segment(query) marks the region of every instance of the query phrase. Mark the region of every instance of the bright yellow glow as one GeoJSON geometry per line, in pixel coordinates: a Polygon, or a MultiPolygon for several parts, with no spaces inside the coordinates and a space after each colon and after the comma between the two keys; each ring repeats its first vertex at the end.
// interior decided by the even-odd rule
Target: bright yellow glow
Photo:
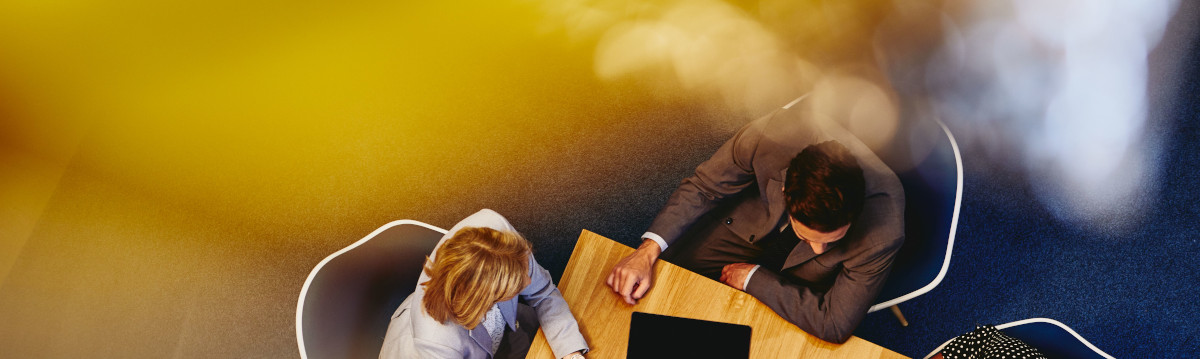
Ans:
{"type": "MultiPolygon", "coordinates": [[[[877,19],[878,2],[762,2],[757,11],[714,1],[437,1],[255,2],[221,0],[188,2],[15,0],[0,2],[0,210],[0,347],[12,357],[278,357],[295,349],[291,313],[303,276],[319,259],[382,224],[395,219],[445,219],[493,205],[527,206],[552,218],[565,207],[586,206],[573,200],[601,191],[588,185],[639,186],[643,176],[628,164],[676,150],[642,121],[689,121],[672,127],[711,137],[714,147],[739,125],[806,92],[831,68],[870,62],[870,24],[877,19]],[[498,192],[512,202],[492,203],[498,192]],[[575,173],[549,172],[564,166],[575,173]]],[[[874,76],[872,86],[855,87],[867,94],[835,111],[859,117],[874,115],[889,94],[874,76]]]]}
{"type": "Polygon", "coordinates": [[[567,133],[551,131],[559,125],[545,122],[585,99],[553,97],[592,82],[586,72],[532,85],[526,81],[585,66],[590,59],[556,47],[556,36],[536,36],[537,9],[521,4],[479,2],[470,6],[376,2],[337,4],[210,2],[166,5],[152,1],[119,3],[6,3],[1,11],[4,92],[17,95],[5,104],[20,117],[5,119],[5,132],[15,132],[24,149],[53,152],[79,145],[75,164],[97,175],[199,208],[294,224],[336,192],[343,203],[372,202],[379,186],[425,186],[430,179],[405,183],[403,174],[423,170],[434,176],[439,168],[466,156],[497,156],[484,171],[501,172],[517,158],[535,155],[502,139],[549,137],[538,143],[563,141],[567,133]],[[62,129],[87,132],[63,144],[62,129]]]}
{"type": "Polygon", "coordinates": [[[499,183],[528,183],[545,164],[560,160],[575,133],[611,125],[640,104],[642,94],[599,83],[591,71],[592,53],[572,47],[564,34],[539,28],[540,10],[528,3],[484,1],[461,3],[376,1],[308,2],[0,1],[0,171],[0,308],[0,345],[12,357],[168,357],[177,352],[200,357],[276,357],[295,348],[290,315],[303,277],[318,259],[391,219],[451,216],[462,206],[496,206],[473,201],[482,193],[512,191],[499,183]]]}

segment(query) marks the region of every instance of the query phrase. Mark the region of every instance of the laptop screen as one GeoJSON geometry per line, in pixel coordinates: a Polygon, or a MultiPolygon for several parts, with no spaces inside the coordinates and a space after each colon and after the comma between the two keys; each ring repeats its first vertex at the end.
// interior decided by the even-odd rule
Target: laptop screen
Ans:
{"type": "Polygon", "coordinates": [[[749,358],[751,326],[717,322],[637,312],[633,312],[630,325],[630,334],[627,355],[628,359],[697,358],[749,358]]]}

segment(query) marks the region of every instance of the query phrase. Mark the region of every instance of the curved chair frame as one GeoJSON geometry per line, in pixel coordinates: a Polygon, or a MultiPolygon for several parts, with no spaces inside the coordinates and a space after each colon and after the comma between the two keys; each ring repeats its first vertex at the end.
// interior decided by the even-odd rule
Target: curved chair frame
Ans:
{"type": "MultiPolygon", "coordinates": [[[[941,269],[935,279],[925,286],[907,294],[875,305],[869,308],[868,313],[875,312],[887,308],[893,308],[893,312],[901,321],[902,325],[907,326],[907,322],[895,306],[929,292],[943,280],[949,268],[960,212],[963,188],[963,177],[964,173],[961,153],[955,137],[946,125],[940,119],[934,118],[935,121],[944,132],[950,142],[955,157],[956,167],[956,189],[954,205],[945,256],[941,269]]],[[[782,107],[787,110],[807,97],[811,94],[804,94],[782,107]]]]}
{"type": "MultiPolygon", "coordinates": [[[[921,288],[902,296],[874,305],[869,309],[869,313],[892,307],[929,292],[937,286],[944,279],[949,267],[958,225],[963,191],[963,165],[959,147],[955,138],[947,126],[939,119],[934,118],[936,122],[944,132],[949,140],[955,157],[957,176],[954,206],[944,261],[938,274],[933,281],[921,288]]],[[[899,318],[898,310],[893,308],[899,318]]],[[[902,323],[907,324],[905,320],[901,319],[902,323]]]]}
{"type": "Polygon", "coordinates": [[[346,247],[326,257],[314,267],[305,281],[300,293],[296,310],[296,333],[299,352],[302,359],[308,359],[304,341],[303,326],[303,310],[310,285],[320,270],[329,262],[335,258],[367,242],[372,239],[377,235],[393,227],[407,224],[420,226],[445,234],[447,230],[415,220],[396,220],[388,223],[374,231],[365,237],[346,247]]]}
{"type": "MultiPolygon", "coordinates": [[[[1069,327],[1056,320],[1047,318],[1033,318],[997,325],[996,328],[1000,330],[1031,323],[1045,323],[1054,325],[1064,330],[1076,338],[1080,342],[1097,354],[1107,359],[1115,359],[1115,358],[1096,347],[1091,343],[1069,327]]],[[[923,358],[928,359],[942,351],[953,339],[953,337],[937,347],[936,349],[923,358]]]]}

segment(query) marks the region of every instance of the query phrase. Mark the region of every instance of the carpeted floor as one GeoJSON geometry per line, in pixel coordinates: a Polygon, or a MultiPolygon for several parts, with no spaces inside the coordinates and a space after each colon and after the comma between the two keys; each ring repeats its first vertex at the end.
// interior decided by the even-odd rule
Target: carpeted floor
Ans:
{"type": "MultiPolygon", "coordinates": [[[[633,246],[680,180],[724,142],[746,118],[708,102],[657,93],[648,80],[602,81],[596,77],[591,48],[535,25],[545,16],[522,2],[484,2],[468,7],[436,3],[357,2],[353,5],[271,6],[217,1],[187,12],[149,6],[144,13],[94,14],[90,4],[12,9],[14,41],[0,41],[6,55],[0,81],[0,203],[0,357],[228,358],[295,358],[295,308],[305,277],[319,261],[390,221],[407,218],[445,227],[483,207],[500,211],[533,242],[538,261],[558,277],[582,228],[633,246]]],[[[979,324],[1045,317],[1063,322],[1115,357],[1193,357],[1200,334],[1200,189],[1200,46],[1192,41],[1167,45],[1187,57],[1181,71],[1152,77],[1153,119],[1146,133],[1160,150],[1153,159],[1160,186],[1144,219],[1126,233],[1100,232],[1060,221],[1040,204],[1025,179],[991,162],[979,148],[964,143],[965,189],[954,255],[947,277],[935,290],[901,305],[912,325],[903,329],[887,311],[866,316],[856,335],[918,359],[944,341],[979,324]]],[[[1194,21],[1199,6],[1187,1],[1180,8],[1194,21]]],[[[972,126],[950,120],[952,131],[972,126]]]]}
{"type": "MultiPolygon", "coordinates": [[[[1058,220],[1043,207],[1025,182],[980,162],[980,154],[964,148],[965,177],[961,219],[949,272],[943,282],[930,293],[901,305],[912,325],[904,329],[885,311],[868,316],[855,334],[907,355],[920,358],[949,338],[973,329],[975,324],[998,324],[1038,317],[1057,319],[1114,357],[1191,357],[1198,344],[1200,308],[1195,299],[1200,297],[1200,259],[1200,193],[1195,186],[1200,177],[1200,56],[1191,50],[1179,74],[1173,74],[1163,86],[1179,86],[1175,97],[1165,101],[1164,118],[1147,131],[1162,135],[1150,140],[1163,149],[1158,159],[1160,189],[1147,216],[1129,233],[1097,233],[1058,220]]],[[[1180,44],[1193,50],[1196,44],[1180,44]]]]}
{"type": "MultiPolygon", "coordinates": [[[[1089,229],[1058,219],[1047,210],[1023,177],[990,163],[977,147],[965,146],[962,153],[965,173],[962,209],[950,270],[939,286],[929,293],[901,305],[911,325],[903,328],[887,310],[868,315],[855,334],[908,356],[923,357],[947,339],[972,330],[976,324],[998,324],[1039,317],[1058,319],[1113,357],[1190,357],[1199,344],[1200,324],[1194,320],[1200,317],[1200,232],[1200,193],[1194,186],[1200,182],[1200,55],[1190,50],[1178,74],[1169,75],[1163,86],[1176,86],[1175,96],[1161,102],[1167,104],[1160,119],[1150,125],[1151,142],[1163,150],[1157,158],[1161,185],[1149,213],[1141,220],[1112,217],[1109,221],[1134,221],[1131,231],[1117,233],[1089,229]]],[[[647,182],[666,184],[608,201],[621,210],[604,209],[608,221],[586,228],[632,245],[675,184],[660,172],[647,182]]],[[[560,230],[591,221],[583,215],[578,218],[559,217],[561,226],[549,223],[529,231],[531,236],[570,237],[574,230],[560,230]]],[[[555,246],[540,249],[539,259],[559,275],[571,248],[555,246]]],[[[685,143],[680,146],[695,149],[672,163],[697,163],[706,158],[702,143],[685,143]]],[[[679,164],[663,172],[687,175],[689,166],[679,164]]],[[[1187,49],[1196,49],[1195,44],[1176,44],[1187,49]]],[[[951,129],[968,124],[950,122],[951,129]]]]}

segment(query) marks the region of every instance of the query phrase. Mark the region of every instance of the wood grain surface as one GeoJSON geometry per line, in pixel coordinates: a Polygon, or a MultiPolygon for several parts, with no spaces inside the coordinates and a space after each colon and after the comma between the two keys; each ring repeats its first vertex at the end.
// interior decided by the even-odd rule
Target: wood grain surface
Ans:
{"type": "MultiPolygon", "coordinates": [[[[633,306],[626,304],[604,283],[609,271],[623,257],[633,252],[631,248],[584,229],[577,243],[558,286],[578,322],[591,350],[586,356],[590,359],[625,358],[631,315],[633,311],[747,325],[752,327],[750,358],[908,358],[854,336],[842,345],[829,343],[807,334],[778,316],[769,308],[748,294],[666,262],[658,261],[655,268],[655,284],[643,299],[633,306]]],[[[553,359],[552,353],[543,334],[540,330],[526,358],[532,359],[553,359]]]]}

